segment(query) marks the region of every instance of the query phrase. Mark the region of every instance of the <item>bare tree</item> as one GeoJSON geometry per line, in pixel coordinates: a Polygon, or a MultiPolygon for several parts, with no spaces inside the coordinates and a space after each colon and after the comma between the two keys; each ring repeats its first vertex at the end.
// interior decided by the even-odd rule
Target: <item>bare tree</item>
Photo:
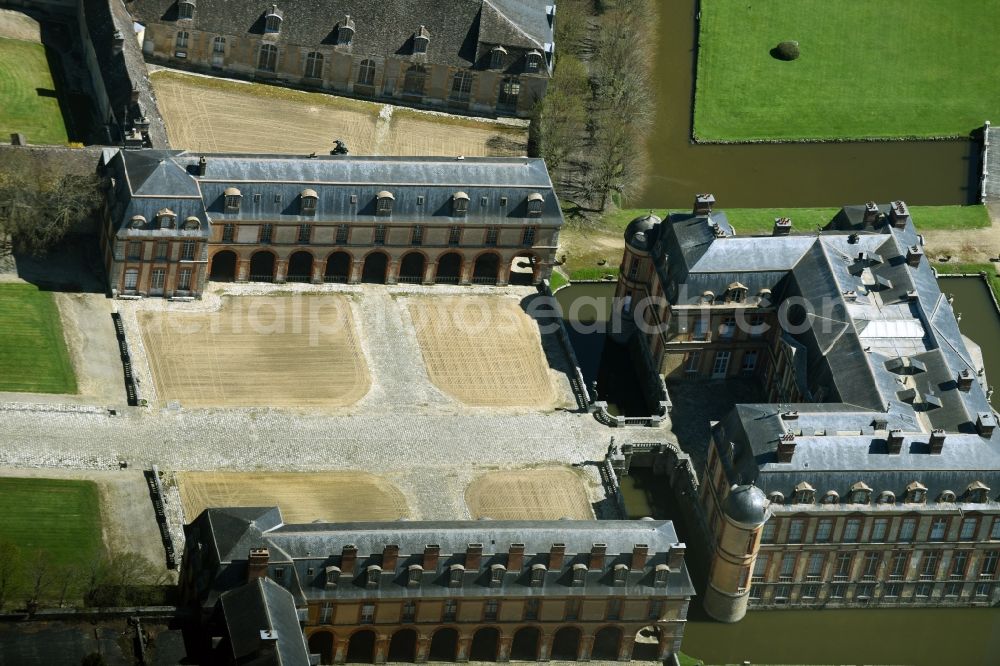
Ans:
{"type": "Polygon", "coordinates": [[[28,581],[29,585],[27,601],[28,612],[33,612],[40,600],[44,596],[52,582],[53,567],[50,556],[47,551],[37,550],[34,554],[27,566],[28,581]]]}
{"type": "Polygon", "coordinates": [[[4,608],[8,599],[16,595],[22,567],[22,561],[20,549],[13,543],[6,541],[0,541],[0,611],[4,608]]]}

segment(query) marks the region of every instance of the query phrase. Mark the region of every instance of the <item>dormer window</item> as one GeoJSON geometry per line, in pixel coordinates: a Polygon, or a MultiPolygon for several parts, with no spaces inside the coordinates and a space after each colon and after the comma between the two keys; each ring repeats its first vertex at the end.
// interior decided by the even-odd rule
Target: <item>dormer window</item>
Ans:
{"type": "Polygon", "coordinates": [[[280,29],[283,18],[283,12],[274,3],[265,15],[265,33],[276,34],[280,32],[280,29]]]}
{"type": "Polygon", "coordinates": [[[454,194],[452,200],[452,215],[456,217],[464,216],[467,214],[468,206],[470,198],[467,193],[459,191],[454,194]]]}
{"type": "Polygon", "coordinates": [[[878,504],[894,504],[896,500],[894,492],[888,491],[882,491],[879,495],[877,501],[878,504]]]}
{"type": "Polygon", "coordinates": [[[953,491],[949,490],[943,490],[940,495],[938,501],[942,503],[954,503],[956,499],[956,495],[953,491]]]}
{"type": "Polygon", "coordinates": [[[906,486],[906,490],[905,503],[925,503],[927,488],[919,482],[914,481],[906,486]]]}
{"type": "Polygon", "coordinates": [[[163,208],[158,211],[156,216],[157,224],[160,229],[174,229],[175,227],[176,214],[168,208],[163,208]]]}
{"type": "Polygon", "coordinates": [[[833,490],[829,490],[823,495],[822,503],[827,504],[839,504],[839,493],[833,490]]]}
{"type": "Polygon", "coordinates": [[[806,482],[802,482],[795,486],[795,490],[793,498],[793,502],[797,504],[812,504],[815,500],[815,491],[813,487],[806,482]]]}
{"type": "Polygon", "coordinates": [[[732,282],[727,288],[726,297],[727,301],[735,303],[742,303],[746,301],[748,290],[748,288],[739,282],[732,282]]]}
{"type": "Polygon", "coordinates": [[[336,566],[327,566],[325,569],[325,584],[327,588],[334,588],[337,586],[341,573],[341,569],[336,566]]]}
{"type": "Polygon", "coordinates": [[[316,191],[311,189],[304,189],[301,194],[301,213],[304,215],[314,215],[316,212],[318,200],[318,195],[316,191]]]}
{"type": "Polygon", "coordinates": [[[197,217],[193,216],[186,217],[183,227],[183,229],[188,231],[197,230],[200,228],[200,221],[197,217]]]}
{"type": "Polygon", "coordinates": [[[669,567],[665,564],[659,564],[655,567],[654,580],[654,586],[666,586],[669,574],[669,567]]]}
{"type": "Polygon", "coordinates": [[[490,69],[501,69],[504,65],[507,56],[507,52],[505,48],[501,46],[496,46],[491,50],[490,57],[490,69]]]}
{"type": "Polygon", "coordinates": [[[542,58],[541,54],[537,50],[533,50],[526,55],[526,70],[529,72],[534,72],[538,70],[540,66],[542,58]]]}
{"type": "Polygon", "coordinates": [[[544,199],[542,195],[538,193],[531,193],[527,199],[527,212],[529,216],[540,216],[542,211],[542,206],[544,202],[544,199]]]}
{"type": "Polygon", "coordinates": [[[613,584],[616,586],[622,586],[627,582],[628,566],[624,564],[615,564],[613,572],[613,584]]]}
{"type": "Polygon", "coordinates": [[[374,588],[378,586],[382,570],[381,566],[375,565],[367,566],[366,573],[366,587],[370,588],[374,588]]]}
{"type": "Polygon", "coordinates": [[[195,4],[194,0],[180,0],[178,4],[178,19],[192,19],[194,14],[195,4]]]}
{"type": "Polygon", "coordinates": [[[229,187],[224,192],[225,212],[239,212],[241,203],[242,196],[240,190],[234,187],[229,187]]]}
{"type": "Polygon", "coordinates": [[[857,482],[851,486],[848,502],[852,504],[870,504],[872,489],[863,482],[857,482]]]}
{"type": "Polygon", "coordinates": [[[969,485],[966,490],[967,501],[971,503],[985,503],[988,499],[990,488],[982,482],[977,480],[969,485]]]}
{"type": "Polygon", "coordinates": [[[410,587],[414,587],[419,585],[421,581],[423,572],[423,566],[416,564],[408,566],[407,573],[407,585],[410,587]]]}
{"type": "Polygon", "coordinates": [[[449,569],[449,587],[461,587],[465,570],[464,566],[460,564],[452,564],[449,569]]]}
{"type": "Polygon", "coordinates": [[[391,192],[385,191],[381,191],[377,194],[376,211],[376,215],[383,216],[387,216],[391,215],[394,201],[394,196],[391,192]]]}
{"type": "Polygon", "coordinates": [[[130,219],[129,228],[137,230],[143,228],[146,224],[146,219],[141,215],[135,215],[130,219]]]}
{"type": "Polygon", "coordinates": [[[338,24],[337,33],[337,45],[348,46],[352,44],[353,36],[355,32],[355,24],[350,15],[346,15],[344,19],[338,24]]]}
{"type": "Polygon", "coordinates": [[[506,572],[506,567],[501,564],[493,564],[490,568],[490,587],[498,587],[502,584],[504,575],[506,572]]]}
{"type": "Polygon", "coordinates": [[[784,503],[784,494],[778,491],[774,491],[768,494],[768,499],[771,503],[775,504],[780,505],[784,503]]]}
{"type": "Polygon", "coordinates": [[[430,35],[429,31],[422,24],[415,33],[413,40],[413,54],[425,54],[428,48],[430,35]]]}
{"type": "Polygon", "coordinates": [[[532,565],[530,573],[530,587],[541,587],[544,583],[545,575],[547,571],[547,567],[543,564],[540,563],[532,565]]]}
{"type": "Polygon", "coordinates": [[[583,586],[585,582],[585,579],[588,569],[586,565],[581,563],[573,564],[572,571],[572,585],[575,587],[583,586]]]}

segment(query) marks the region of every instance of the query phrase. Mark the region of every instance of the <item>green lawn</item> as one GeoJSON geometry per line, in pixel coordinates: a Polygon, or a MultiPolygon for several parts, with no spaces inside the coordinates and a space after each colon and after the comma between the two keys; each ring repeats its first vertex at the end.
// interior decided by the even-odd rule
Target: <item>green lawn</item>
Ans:
{"type": "Polygon", "coordinates": [[[1000,25],[1000,1],[983,0],[702,0],[693,133],[699,141],[721,141],[963,136],[1000,114],[1000,43],[995,26],[1000,25]],[[798,40],[802,54],[796,61],[784,62],[771,57],[770,50],[783,40],[798,40]]]}
{"type": "Polygon", "coordinates": [[[18,391],[42,393],[75,393],[77,389],[75,377],[63,334],[58,310],[51,293],[40,291],[31,284],[0,284],[0,391],[18,391]]]}
{"type": "Polygon", "coordinates": [[[0,541],[12,543],[19,547],[25,560],[29,561],[38,550],[45,551],[56,566],[90,562],[102,549],[102,538],[99,493],[96,483],[85,481],[26,478],[0,478],[0,541]]]}
{"type": "Polygon", "coordinates": [[[40,44],[4,38],[0,38],[0,137],[7,142],[11,133],[20,132],[25,134],[29,143],[38,144],[66,144],[69,139],[46,56],[45,47],[40,44]]]}

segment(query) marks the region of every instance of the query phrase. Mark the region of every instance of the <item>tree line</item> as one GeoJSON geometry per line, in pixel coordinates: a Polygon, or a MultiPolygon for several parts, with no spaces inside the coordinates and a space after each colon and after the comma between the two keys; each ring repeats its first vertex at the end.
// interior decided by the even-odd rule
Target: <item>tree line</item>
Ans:
{"type": "Polygon", "coordinates": [[[567,0],[560,4],[556,22],[556,42],[559,46],[554,73],[544,99],[537,105],[532,125],[532,145],[539,155],[545,158],[564,199],[572,200],[581,208],[600,211],[641,191],[648,160],[645,143],[654,119],[654,98],[652,90],[652,27],[655,23],[655,10],[650,0],[567,0]]]}

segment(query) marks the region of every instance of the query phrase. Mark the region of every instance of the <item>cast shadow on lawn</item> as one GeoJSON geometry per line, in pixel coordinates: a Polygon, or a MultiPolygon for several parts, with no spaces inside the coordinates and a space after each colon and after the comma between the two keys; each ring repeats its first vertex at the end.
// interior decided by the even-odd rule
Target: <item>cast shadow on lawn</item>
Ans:
{"type": "Polygon", "coordinates": [[[103,270],[99,255],[97,238],[88,234],[68,237],[42,255],[32,255],[15,250],[8,254],[9,250],[0,249],[0,253],[6,253],[8,261],[12,256],[15,270],[18,277],[44,291],[54,291],[78,293],[106,293],[103,270]]]}

